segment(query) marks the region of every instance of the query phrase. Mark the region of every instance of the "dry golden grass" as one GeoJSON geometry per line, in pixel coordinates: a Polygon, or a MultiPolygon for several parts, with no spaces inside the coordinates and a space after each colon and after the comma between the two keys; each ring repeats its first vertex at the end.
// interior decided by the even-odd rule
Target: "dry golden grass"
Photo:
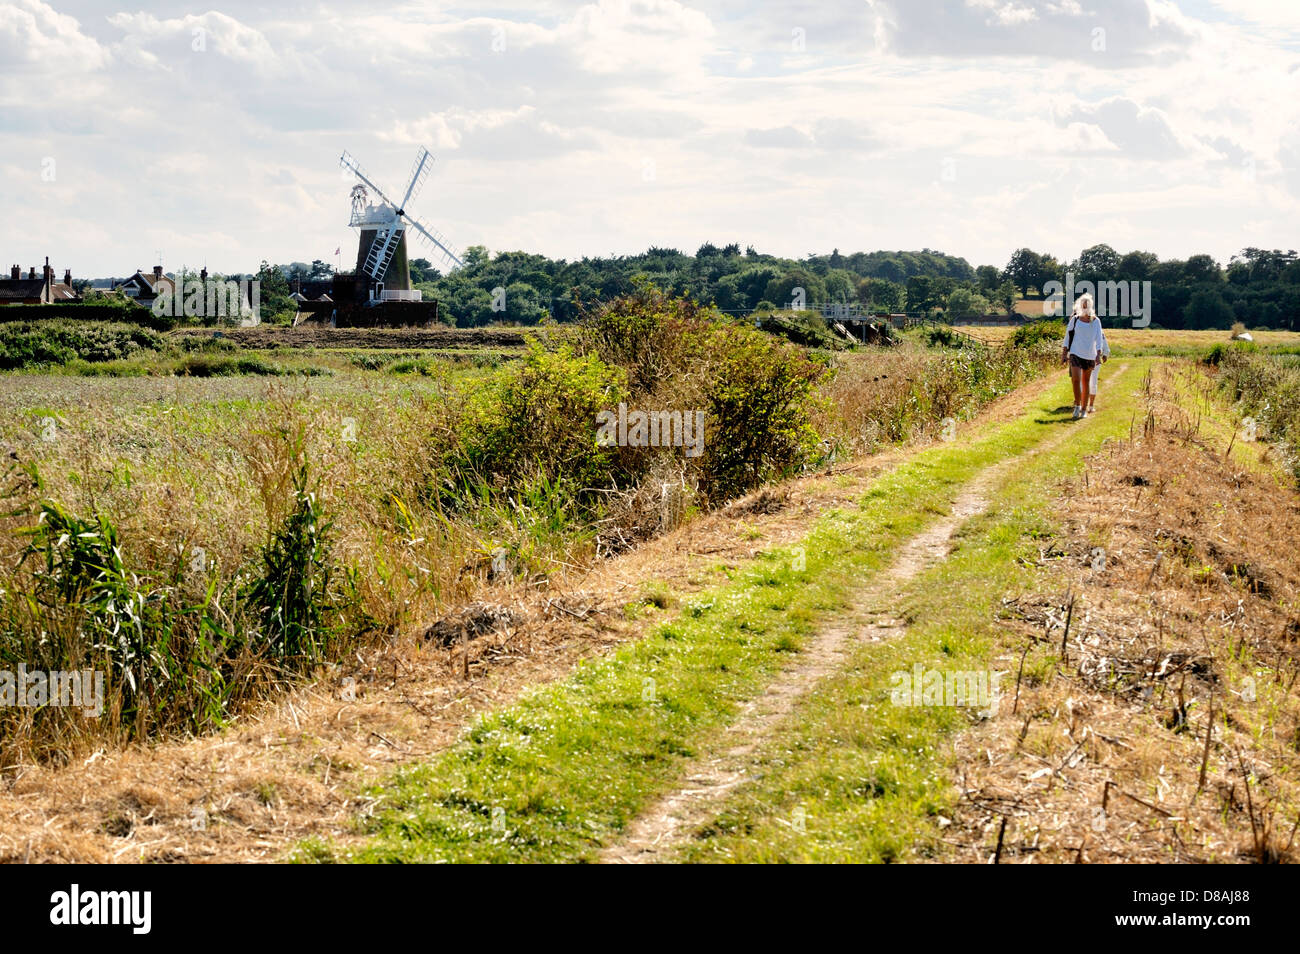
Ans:
{"type": "Polygon", "coordinates": [[[1043,310],[1043,301],[1031,299],[1018,299],[1013,306],[1013,311],[1017,314],[1032,319],[1036,319],[1044,317],[1043,310]]]}
{"type": "Polygon", "coordinates": [[[826,402],[815,424],[819,433],[832,436],[850,447],[867,451],[905,436],[905,401],[913,382],[922,377],[933,355],[912,347],[901,347],[893,350],[871,350],[839,356],[837,372],[825,389],[826,402]]]}
{"type": "MultiPolygon", "coordinates": [[[[1201,330],[1136,329],[1129,327],[1106,328],[1106,336],[1112,347],[1136,348],[1201,348],[1208,349],[1215,344],[1229,342],[1232,332],[1223,329],[1201,330]]],[[[1300,332],[1274,331],[1251,331],[1255,343],[1265,347],[1278,346],[1300,346],[1300,332]]],[[[973,330],[982,338],[993,343],[1001,343],[1009,339],[1017,326],[982,326],[973,330]]],[[[1042,318],[1040,307],[1036,313],[1026,315],[1031,318],[1042,318]]],[[[1037,307],[1040,302],[1030,302],[1037,307]]]]}
{"type": "Polygon", "coordinates": [[[835,375],[823,386],[823,405],[812,421],[816,430],[835,446],[842,456],[869,453],[886,444],[923,438],[939,432],[946,418],[965,418],[994,396],[1007,393],[1038,372],[1042,356],[1011,348],[989,351],[980,366],[984,372],[974,381],[968,376],[969,362],[951,352],[928,349],[909,340],[891,349],[868,349],[837,355],[835,375]]]}
{"type": "MultiPolygon", "coordinates": [[[[13,409],[0,426],[0,454],[35,463],[44,482],[39,497],[57,501],[75,515],[105,515],[117,529],[127,569],[174,583],[188,605],[201,605],[212,585],[211,614],[226,621],[237,612],[250,567],[292,500],[290,476],[300,460],[309,462],[319,500],[331,522],[332,557],[355,574],[359,604],[351,631],[365,648],[473,598],[488,583],[493,550],[513,546],[521,577],[535,581],[536,566],[588,564],[595,548],[587,538],[529,537],[527,525],[498,510],[472,520],[452,518],[418,502],[440,429],[483,372],[445,365],[440,376],[404,380],[372,373],[288,383],[255,379],[86,379],[28,375],[6,376],[0,386],[0,408],[13,409]],[[52,439],[43,439],[39,420],[53,418],[52,439]]],[[[48,717],[39,728],[7,711],[3,726],[8,766],[27,757],[82,758],[125,733],[115,722],[117,690],[110,683],[107,716],[94,722],[48,717]]],[[[32,562],[15,571],[26,538],[11,532],[35,522],[31,509],[0,522],[0,588],[24,592],[32,562]]],[[[283,689],[286,680],[259,672],[238,672],[234,714],[283,689]]],[[[160,727],[146,726],[140,731],[157,736],[160,727]]]]}
{"type": "Polygon", "coordinates": [[[1016,714],[984,723],[964,735],[957,748],[962,803],[947,840],[960,860],[987,861],[1002,841],[1000,861],[1182,862],[1294,860],[1300,808],[1300,694],[1297,690],[1300,578],[1293,545],[1300,536],[1300,497],[1274,462],[1244,466],[1241,455],[1269,454],[1261,444],[1227,455],[1228,436],[1208,432],[1189,400],[1186,374],[1162,365],[1147,393],[1149,419],[1136,422],[1135,441],[1112,446],[1092,460],[1086,474],[1062,489],[1062,535],[1043,545],[1043,566],[1065,566],[1049,572],[1057,587],[1024,595],[1007,604],[1003,706],[1016,714]]]}

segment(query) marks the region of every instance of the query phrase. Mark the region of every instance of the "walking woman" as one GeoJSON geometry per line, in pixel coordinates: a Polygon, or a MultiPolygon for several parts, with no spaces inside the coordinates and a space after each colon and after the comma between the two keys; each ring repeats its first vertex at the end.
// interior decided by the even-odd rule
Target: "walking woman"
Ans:
{"type": "Polygon", "coordinates": [[[1075,302],[1062,347],[1062,361],[1068,361],[1074,396],[1074,405],[1072,419],[1079,419],[1088,415],[1097,366],[1108,357],[1109,349],[1093,306],[1093,297],[1089,294],[1084,294],[1075,302]]]}

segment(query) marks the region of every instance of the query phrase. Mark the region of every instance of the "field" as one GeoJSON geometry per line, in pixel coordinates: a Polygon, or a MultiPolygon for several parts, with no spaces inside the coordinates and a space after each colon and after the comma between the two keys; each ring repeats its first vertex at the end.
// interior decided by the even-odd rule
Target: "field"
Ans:
{"type": "MultiPolygon", "coordinates": [[[[1231,333],[1222,330],[1180,331],[1146,328],[1112,327],[1107,324],[1106,335],[1116,355],[1157,354],[1175,354],[1200,355],[1216,344],[1228,342],[1231,333]]],[[[1281,331],[1252,331],[1255,343],[1264,348],[1300,348],[1300,333],[1281,331]]],[[[1016,331],[1014,326],[982,326],[969,330],[972,334],[992,343],[1003,343],[1016,331]]]]}
{"type": "MultiPolygon", "coordinates": [[[[439,352],[448,349],[495,350],[523,347],[527,336],[543,340],[563,340],[571,337],[571,328],[554,326],[550,329],[497,327],[459,328],[441,326],[426,328],[335,328],[314,324],[306,324],[297,327],[269,326],[230,328],[221,332],[223,337],[243,348],[268,349],[279,347],[319,349],[370,350],[402,349],[439,352]]],[[[213,331],[205,329],[178,329],[177,337],[211,337],[213,331]]]]}
{"type": "Polygon", "coordinates": [[[31,860],[590,861],[1278,860],[1289,856],[1297,809],[1294,608],[1300,584],[1287,549],[1297,508],[1293,462],[1295,369],[1285,353],[1300,337],[1259,334],[1256,349],[1229,348],[1201,361],[1227,334],[1115,330],[1099,415],[1074,424],[1052,350],[931,348],[918,333],[894,347],[811,353],[654,295],[617,303],[594,325],[527,336],[519,331],[256,329],[102,359],[121,376],[55,366],[0,374],[0,448],[8,457],[0,594],[6,629],[3,668],[93,668],[108,673],[108,706],[97,720],[52,707],[3,710],[7,781],[0,857],[31,860]],[[675,448],[600,447],[592,440],[596,410],[627,405],[706,409],[709,437],[699,458],[675,448]],[[899,676],[914,671],[1002,676],[1001,693],[980,703],[899,704],[899,676]],[[176,371],[195,356],[258,359],[208,376],[176,371]]]}

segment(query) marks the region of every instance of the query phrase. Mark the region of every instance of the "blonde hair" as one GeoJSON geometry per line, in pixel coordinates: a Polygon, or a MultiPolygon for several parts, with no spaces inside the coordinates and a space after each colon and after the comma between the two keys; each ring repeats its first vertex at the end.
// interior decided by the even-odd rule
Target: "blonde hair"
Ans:
{"type": "Polygon", "coordinates": [[[1085,293],[1078,298],[1074,304],[1072,312],[1072,317],[1079,317],[1082,313],[1086,312],[1096,318],[1093,296],[1089,293],[1085,293]],[[1086,308],[1084,307],[1086,302],[1086,308]]]}

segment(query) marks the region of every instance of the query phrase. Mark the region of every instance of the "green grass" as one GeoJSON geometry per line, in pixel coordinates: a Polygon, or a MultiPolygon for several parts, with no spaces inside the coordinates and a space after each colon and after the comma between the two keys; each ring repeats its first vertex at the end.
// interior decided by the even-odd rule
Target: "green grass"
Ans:
{"type": "MultiPolygon", "coordinates": [[[[533,691],[512,707],[484,716],[451,751],[432,761],[404,771],[372,793],[380,798],[378,813],[366,824],[372,840],[359,853],[332,852],[330,856],[357,861],[589,861],[651,798],[678,785],[683,768],[736,714],[741,704],[757,695],[807,635],[848,606],[855,589],[888,563],[900,544],[950,508],[963,485],[985,468],[1006,457],[1021,454],[1054,433],[1069,384],[1061,380],[1011,423],[973,427],[955,442],[923,450],[874,482],[856,508],[823,514],[804,541],[806,568],[796,572],[789,549],[768,553],[726,585],[694,597],[681,612],[617,652],[579,667],[569,680],[533,691]]],[[[320,861],[324,849],[316,844],[303,855],[320,861]]],[[[1137,379],[1130,369],[1113,394],[1137,379]]],[[[1099,419],[1082,433],[1097,434],[1099,419]]]]}

